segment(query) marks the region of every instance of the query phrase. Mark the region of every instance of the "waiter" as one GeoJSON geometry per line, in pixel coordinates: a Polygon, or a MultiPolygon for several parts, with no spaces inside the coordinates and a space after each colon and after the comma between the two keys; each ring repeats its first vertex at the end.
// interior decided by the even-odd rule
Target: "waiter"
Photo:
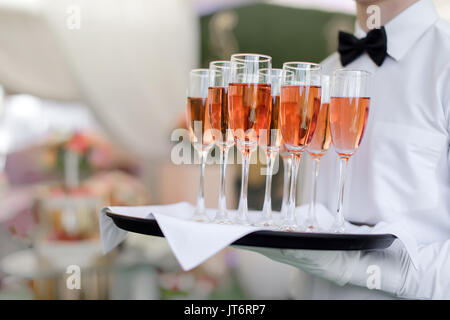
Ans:
{"type": "MultiPolygon", "coordinates": [[[[387,250],[370,252],[360,251],[331,252],[300,250],[257,249],[262,253],[276,260],[293,265],[313,275],[311,298],[334,299],[416,298],[425,299],[450,299],[450,157],[449,153],[450,123],[450,25],[439,18],[431,0],[356,0],[357,10],[357,23],[354,35],[339,32],[339,50],[321,63],[324,73],[332,74],[333,70],[342,67],[365,70],[372,72],[371,87],[371,103],[368,123],[362,144],[350,163],[351,167],[346,188],[346,219],[373,225],[381,221],[392,222],[402,220],[419,245],[418,262],[414,267],[402,244],[396,243],[387,250]],[[381,28],[369,30],[373,21],[371,5],[375,5],[379,8],[381,28]],[[375,283],[375,288],[368,286],[369,271],[376,269],[379,279],[375,283]]],[[[337,158],[332,151],[324,159],[319,184],[319,196],[330,211],[335,212],[336,174],[337,158]]]]}

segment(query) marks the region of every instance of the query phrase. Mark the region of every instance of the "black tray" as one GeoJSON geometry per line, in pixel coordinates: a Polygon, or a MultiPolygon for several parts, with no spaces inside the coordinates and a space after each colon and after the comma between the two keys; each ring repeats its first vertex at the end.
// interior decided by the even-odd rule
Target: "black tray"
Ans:
{"type": "MultiPolygon", "coordinates": [[[[391,234],[345,234],[288,232],[263,230],[265,231],[255,231],[234,242],[233,245],[252,246],[276,248],[293,249],[330,250],[365,250],[384,249],[389,247],[397,237],[391,234]]],[[[124,230],[141,234],[164,237],[155,219],[146,219],[126,216],[110,212],[106,212],[107,216],[113,219],[116,226],[124,230]]]]}

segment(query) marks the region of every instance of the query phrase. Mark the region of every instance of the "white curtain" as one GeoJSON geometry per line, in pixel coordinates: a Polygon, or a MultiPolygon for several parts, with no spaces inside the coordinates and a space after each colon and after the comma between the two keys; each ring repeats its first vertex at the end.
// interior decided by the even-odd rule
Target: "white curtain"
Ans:
{"type": "Polygon", "coordinates": [[[97,119],[116,141],[135,153],[149,158],[168,153],[170,132],[176,125],[185,110],[185,92],[189,70],[198,65],[199,33],[198,21],[188,0],[57,0],[0,0],[0,82],[10,91],[30,93],[41,97],[65,100],[82,100],[91,108],[97,119]]]}

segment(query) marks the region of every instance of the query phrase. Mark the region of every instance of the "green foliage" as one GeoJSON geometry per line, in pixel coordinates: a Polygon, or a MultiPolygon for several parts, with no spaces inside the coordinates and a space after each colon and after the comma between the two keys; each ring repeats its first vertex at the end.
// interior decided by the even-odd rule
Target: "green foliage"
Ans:
{"type": "MultiPolygon", "coordinates": [[[[350,15],[314,10],[294,8],[267,4],[254,4],[233,9],[228,9],[234,17],[237,17],[236,25],[231,29],[232,36],[237,42],[239,52],[249,52],[267,54],[273,57],[273,67],[280,69],[284,61],[304,61],[319,62],[336,50],[333,40],[337,38],[338,28],[347,30],[353,26],[355,18],[350,15]]],[[[210,34],[217,31],[217,28],[212,28],[210,23],[212,18],[219,13],[215,13],[201,18],[201,61],[202,67],[208,67],[209,60],[230,59],[225,55],[211,42],[217,37],[227,38],[226,32],[210,34]]]]}

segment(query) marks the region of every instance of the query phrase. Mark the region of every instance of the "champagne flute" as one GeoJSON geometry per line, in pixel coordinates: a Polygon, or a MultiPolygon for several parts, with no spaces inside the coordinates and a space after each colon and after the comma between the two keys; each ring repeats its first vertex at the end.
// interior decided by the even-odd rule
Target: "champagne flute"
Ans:
{"type": "Polygon", "coordinates": [[[288,231],[297,231],[299,228],[296,221],[295,211],[296,193],[298,170],[302,154],[304,150],[310,142],[315,129],[315,125],[320,108],[320,65],[312,63],[302,62],[288,62],[283,64],[283,74],[281,90],[281,129],[284,142],[288,151],[292,156],[293,160],[291,174],[291,181],[289,197],[289,205],[286,218],[282,222],[281,229],[288,231]]]}
{"type": "Polygon", "coordinates": [[[208,109],[211,129],[214,142],[219,147],[220,153],[220,179],[218,207],[214,221],[221,224],[225,224],[232,223],[227,214],[226,205],[225,180],[228,155],[228,151],[234,144],[234,139],[229,126],[228,95],[228,89],[230,65],[230,61],[212,61],[209,66],[210,74],[209,78],[208,101],[208,109]]]}
{"type": "Polygon", "coordinates": [[[317,220],[316,213],[317,183],[319,173],[320,161],[323,155],[325,155],[329,148],[331,143],[330,123],[329,116],[329,104],[330,100],[329,83],[330,76],[326,75],[321,75],[321,104],[319,114],[317,119],[315,131],[310,144],[306,150],[313,160],[313,164],[312,189],[309,209],[307,218],[304,224],[304,228],[306,232],[315,232],[320,231],[317,220]]]}
{"type": "Polygon", "coordinates": [[[239,206],[235,223],[249,225],[248,212],[247,194],[248,188],[248,178],[250,159],[251,154],[256,148],[260,129],[266,129],[267,123],[270,116],[271,100],[271,92],[270,77],[258,72],[262,69],[271,71],[271,57],[265,55],[253,54],[235,54],[231,56],[230,78],[230,82],[228,90],[228,95],[230,118],[230,126],[233,131],[236,144],[242,155],[242,179],[239,206]]]}
{"type": "Polygon", "coordinates": [[[212,137],[209,128],[209,122],[207,108],[207,102],[209,78],[209,69],[195,69],[190,71],[189,80],[189,85],[187,103],[187,122],[190,133],[190,138],[194,148],[198,153],[200,160],[200,180],[198,193],[197,204],[194,214],[191,218],[193,221],[206,222],[209,220],[206,214],[204,195],[204,175],[207,155],[212,145],[212,137]]]}
{"type": "Polygon", "coordinates": [[[345,231],[344,208],[343,204],[346,173],[349,159],[357,150],[363,137],[369,111],[370,100],[368,88],[370,73],[362,70],[354,70],[338,69],[333,74],[333,79],[331,88],[330,109],[330,125],[332,142],[340,159],[339,193],[336,218],[332,228],[333,232],[341,233],[345,231]]]}
{"type": "Polygon", "coordinates": [[[274,164],[279,151],[282,138],[281,136],[280,119],[280,89],[283,69],[273,69],[269,72],[263,69],[262,73],[269,73],[271,80],[271,89],[272,103],[270,115],[270,119],[268,119],[267,134],[261,135],[260,138],[260,147],[265,151],[267,159],[266,180],[265,194],[264,203],[262,211],[262,220],[257,224],[260,226],[264,226],[269,227],[274,226],[274,222],[272,218],[271,187],[274,164]]]}

